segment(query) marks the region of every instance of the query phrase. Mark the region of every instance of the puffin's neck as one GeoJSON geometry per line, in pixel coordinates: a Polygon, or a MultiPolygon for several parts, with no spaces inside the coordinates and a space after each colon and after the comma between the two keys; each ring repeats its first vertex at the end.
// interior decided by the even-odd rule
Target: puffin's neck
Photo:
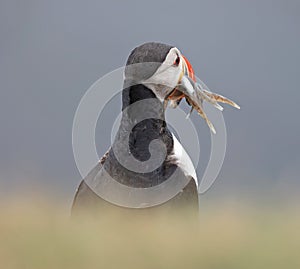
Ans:
{"type": "Polygon", "coordinates": [[[123,100],[122,117],[119,129],[117,133],[111,149],[107,158],[104,164],[105,170],[116,180],[121,183],[129,186],[146,188],[160,184],[169,178],[176,169],[177,166],[170,162],[168,157],[173,151],[173,147],[174,143],[172,133],[168,130],[165,118],[163,104],[158,100],[153,92],[144,85],[140,85],[131,86],[124,89],[122,94],[123,100]],[[141,162],[147,162],[151,156],[149,150],[149,145],[154,139],[158,139],[162,141],[166,147],[167,155],[164,162],[154,170],[150,172],[141,173],[133,171],[126,164],[126,162],[121,164],[116,154],[123,157],[130,162],[132,157],[141,162]],[[142,108],[138,110],[138,115],[130,109],[145,99],[152,100],[143,104],[142,108]],[[139,116],[144,114],[149,115],[148,112],[156,117],[145,117],[145,120],[139,121],[139,116]]]}
{"type": "Polygon", "coordinates": [[[155,139],[161,139],[166,146],[167,150],[167,154],[171,154],[173,147],[173,138],[171,133],[168,129],[165,119],[164,106],[162,102],[158,100],[153,92],[143,84],[136,84],[138,85],[131,86],[124,89],[122,95],[123,102],[122,113],[123,113],[118,137],[122,144],[122,137],[125,137],[130,131],[129,142],[129,148],[132,155],[140,161],[144,161],[150,158],[149,147],[150,142],[155,139]],[[150,100],[143,102],[141,106],[137,106],[141,101],[146,99],[150,100]],[[145,115],[145,120],[140,121],[139,118],[143,117],[145,115]]]}

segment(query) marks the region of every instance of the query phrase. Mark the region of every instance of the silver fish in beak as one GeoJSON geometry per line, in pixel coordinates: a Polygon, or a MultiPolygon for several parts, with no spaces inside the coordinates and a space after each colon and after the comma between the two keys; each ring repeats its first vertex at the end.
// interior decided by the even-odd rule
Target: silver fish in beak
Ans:
{"type": "Polygon", "coordinates": [[[198,113],[206,122],[210,129],[212,133],[216,134],[216,130],[204,111],[203,106],[203,102],[205,101],[209,103],[219,110],[223,112],[223,107],[218,103],[225,103],[230,105],[238,109],[241,107],[231,100],[223,96],[209,91],[205,85],[201,83],[197,83],[195,77],[193,69],[191,65],[187,59],[181,54],[182,60],[182,73],[180,77],[179,81],[176,87],[165,99],[165,107],[170,102],[173,108],[177,106],[184,97],[187,102],[191,107],[191,112],[187,115],[189,116],[192,112],[194,108],[198,113]]]}

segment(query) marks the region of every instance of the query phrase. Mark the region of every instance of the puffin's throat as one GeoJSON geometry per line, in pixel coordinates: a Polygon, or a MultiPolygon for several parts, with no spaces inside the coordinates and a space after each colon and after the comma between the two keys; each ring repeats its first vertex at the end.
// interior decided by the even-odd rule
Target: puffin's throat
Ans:
{"type": "Polygon", "coordinates": [[[170,154],[173,148],[173,140],[171,132],[169,131],[165,120],[164,107],[163,103],[157,99],[155,94],[143,84],[139,84],[124,89],[122,94],[123,100],[123,112],[121,123],[119,130],[119,138],[122,140],[122,137],[128,136],[128,132],[130,132],[129,139],[129,148],[132,155],[137,159],[141,161],[145,161],[150,158],[149,145],[153,139],[160,139],[165,145],[167,149],[167,154],[170,154]],[[138,120],[144,117],[144,120],[138,120]]]}

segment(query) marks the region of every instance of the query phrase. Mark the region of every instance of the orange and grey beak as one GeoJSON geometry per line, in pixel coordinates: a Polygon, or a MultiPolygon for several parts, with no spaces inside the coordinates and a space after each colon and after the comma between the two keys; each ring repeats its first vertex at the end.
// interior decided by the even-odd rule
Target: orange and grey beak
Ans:
{"type": "Polygon", "coordinates": [[[167,98],[167,101],[171,101],[171,106],[176,107],[183,98],[186,98],[187,103],[192,107],[190,114],[194,108],[206,122],[213,133],[216,133],[215,129],[213,125],[209,120],[206,115],[203,109],[203,102],[204,100],[211,104],[216,108],[222,111],[223,107],[217,102],[226,103],[236,108],[240,108],[237,104],[229,99],[218,94],[213,93],[209,91],[203,83],[197,83],[193,68],[189,61],[181,54],[182,71],[178,83],[176,87],[167,98]]]}
{"type": "Polygon", "coordinates": [[[182,58],[182,62],[183,74],[187,76],[195,82],[196,82],[196,80],[193,68],[192,66],[185,56],[182,55],[181,58],[182,58]]]}
{"type": "Polygon", "coordinates": [[[188,83],[189,80],[195,83],[196,81],[195,75],[192,66],[185,56],[182,55],[180,56],[181,60],[181,71],[178,82],[176,87],[167,97],[167,101],[171,101],[171,107],[175,108],[180,102],[184,97],[187,97],[194,91],[193,86],[188,83]]]}

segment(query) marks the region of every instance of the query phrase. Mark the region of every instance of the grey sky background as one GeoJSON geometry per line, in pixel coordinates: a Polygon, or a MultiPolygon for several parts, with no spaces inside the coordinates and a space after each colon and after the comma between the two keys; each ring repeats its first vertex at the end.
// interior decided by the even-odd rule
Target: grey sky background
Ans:
{"type": "MultiPolygon", "coordinates": [[[[242,106],[240,112],[226,106],[224,114],[227,128],[228,144],[224,165],[218,179],[213,187],[204,197],[225,197],[238,200],[246,197],[250,200],[272,197],[287,199],[299,191],[300,156],[299,151],[300,128],[298,120],[300,43],[300,1],[233,1],[118,1],[32,1],[0,0],[0,121],[1,125],[0,154],[0,193],[9,193],[25,188],[31,190],[44,186],[63,195],[66,202],[71,200],[76,187],[81,179],[73,159],[71,135],[73,117],[80,99],[93,82],[105,74],[123,65],[132,49],[139,44],[149,41],[159,41],[177,46],[191,62],[197,75],[214,91],[232,98],[242,106]]],[[[97,143],[99,154],[103,154],[109,145],[110,132],[97,127],[97,143]]],[[[208,144],[203,146],[204,150],[209,147],[209,135],[206,124],[194,113],[193,122],[199,122],[199,135],[207,136],[208,144]]],[[[120,109],[120,99],[104,113],[108,122],[120,109]]],[[[197,169],[200,175],[205,162],[197,169]]]]}

